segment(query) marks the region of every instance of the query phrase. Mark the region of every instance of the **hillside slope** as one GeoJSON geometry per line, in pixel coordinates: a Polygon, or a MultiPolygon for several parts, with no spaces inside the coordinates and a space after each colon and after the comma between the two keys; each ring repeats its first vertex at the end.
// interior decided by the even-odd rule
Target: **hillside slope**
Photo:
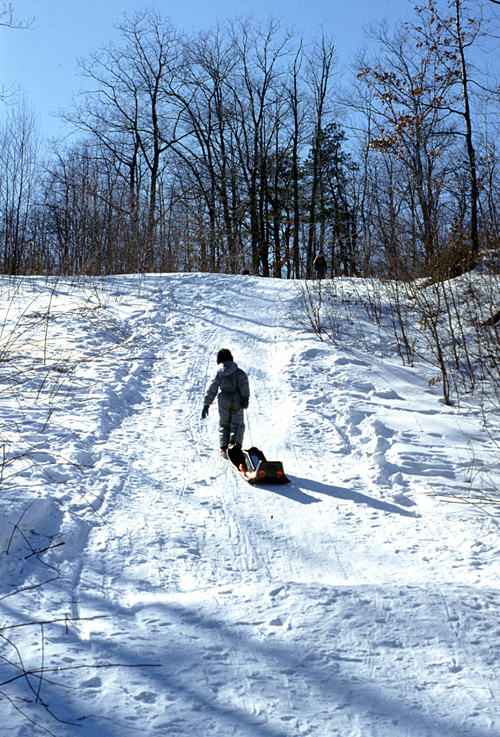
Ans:
{"type": "MultiPolygon", "coordinates": [[[[105,321],[88,329],[67,308],[77,297],[62,290],[53,295],[54,341],[90,356],[76,368],[74,383],[61,400],[47,431],[42,429],[35,402],[24,409],[30,444],[51,462],[23,473],[27,482],[38,472],[43,483],[10,493],[2,551],[21,512],[30,504],[7,555],[0,558],[2,620],[8,624],[60,619],[60,623],[24,628],[14,641],[32,675],[6,685],[19,663],[12,643],[4,643],[0,735],[69,736],[282,737],[494,737],[500,723],[499,535],[497,519],[435,498],[452,492],[468,494],[470,469],[478,455],[499,476],[496,449],[474,410],[447,408],[421,371],[397,363],[382,342],[356,349],[320,342],[299,325],[295,285],[279,281],[216,275],[176,274],[137,280],[123,277],[109,284],[105,321]],[[282,460],[292,483],[282,487],[250,487],[218,455],[216,405],[205,422],[200,419],[204,392],[216,368],[215,354],[227,346],[250,377],[251,395],[245,440],[262,448],[270,460],[282,460]],[[65,545],[21,563],[29,537],[29,531],[65,545]],[[55,718],[35,700],[37,692],[55,718]]],[[[4,404],[4,422],[14,408],[4,404]]]]}

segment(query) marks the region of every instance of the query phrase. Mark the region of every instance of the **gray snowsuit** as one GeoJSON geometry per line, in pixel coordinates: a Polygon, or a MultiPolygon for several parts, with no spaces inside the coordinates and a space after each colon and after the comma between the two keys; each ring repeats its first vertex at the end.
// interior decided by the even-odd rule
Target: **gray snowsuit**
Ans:
{"type": "Polygon", "coordinates": [[[220,447],[226,447],[231,443],[236,443],[242,444],[244,432],[244,399],[250,396],[248,376],[234,361],[225,361],[218,370],[214,379],[207,390],[204,401],[205,406],[211,405],[218,393],[219,425],[219,431],[220,447]]]}

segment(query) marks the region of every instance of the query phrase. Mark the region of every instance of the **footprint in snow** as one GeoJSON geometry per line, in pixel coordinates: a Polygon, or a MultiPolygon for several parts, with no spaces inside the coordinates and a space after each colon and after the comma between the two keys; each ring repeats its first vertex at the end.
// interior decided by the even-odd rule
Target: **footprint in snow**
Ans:
{"type": "Polygon", "coordinates": [[[158,694],[154,692],[150,691],[142,691],[134,697],[136,701],[137,700],[142,702],[151,704],[156,702],[158,698],[158,694]]]}
{"type": "Polygon", "coordinates": [[[269,625],[274,627],[278,627],[283,626],[284,623],[282,619],[278,616],[271,620],[270,619],[269,625]]]}
{"type": "Polygon", "coordinates": [[[270,591],[268,595],[272,598],[277,596],[283,594],[285,590],[285,586],[280,586],[276,588],[275,588],[270,591]]]}
{"type": "Polygon", "coordinates": [[[372,396],[377,398],[391,400],[395,400],[404,401],[402,397],[398,395],[396,391],[392,390],[380,390],[372,392],[372,396]]]}
{"type": "Polygon", "coordinates": [[[88,680],[81,683],[81,687],[84,688],[99,688],[102,686],[102,682],[100,678],[96,676],[88,680]]]}
{"type": "Polygon", "coordinates": [[[385,438],[390,438],[395,435],[395,431],[387,426],[379,420],[375,419],[371,421],[372,430],[378,437],[385,438]]]}

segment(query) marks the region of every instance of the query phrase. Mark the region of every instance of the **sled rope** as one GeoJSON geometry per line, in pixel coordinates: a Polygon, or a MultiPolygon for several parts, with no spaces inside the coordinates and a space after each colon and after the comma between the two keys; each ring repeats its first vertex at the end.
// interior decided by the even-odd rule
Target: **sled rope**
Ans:
{"type": "Polygon", "coordinates": [[[253,446],[252,434],[251,431],[248,413],[248,410],[244,410],[244,415],[246,418],[246,425],[248,429],[248,431],[250,442],[250,446],[253,446]]]}

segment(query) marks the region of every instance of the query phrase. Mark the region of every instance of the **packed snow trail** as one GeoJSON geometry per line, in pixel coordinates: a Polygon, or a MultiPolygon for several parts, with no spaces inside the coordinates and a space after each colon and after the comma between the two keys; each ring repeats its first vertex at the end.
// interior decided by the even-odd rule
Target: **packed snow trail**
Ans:
{"type": "MultiPolygon", "coordinates": [[[[480,432],[478,423],[445,407],[419,374],[381,356],[321,343],[299,326],[294,311],[296,292],[293,284],[253,278],[193,274],[156,277],[142,296],[143,309],[121,313],[124,324],[140,338],[137,359],[124,364],[114,389],[104,390],[99,425],[86,435],[86,494],[99,502],[92,509],[73,510],[78,519],[67,545],[52,554],[64,577],[43,591],[44,605],[55,616],[69,610],[77,625],[46,634],[45,648],[54,664],[98,666],[68,671],[64,696],[47,680],[41,692],[63,723],[49,723],[55,734],[109,737],[132,735],[244,737],[492,737],[500,733],[499,675],[497,623],[500,607],[497,523],[433,502],[429,492],[466,483],[467,439],[480,432]],[[270,460],[280,459],[293,483],[284,487],[249,487],[217,453],[217,406],[201,421],[203,395],[216,368],[215,357],[220,347],[228,347],[250,377],[251,393],[246,440],[262,448],[270,460]]],[[[12,734],[41,736],[42,729],[23,726],[20,717],[12,734]]]]}

